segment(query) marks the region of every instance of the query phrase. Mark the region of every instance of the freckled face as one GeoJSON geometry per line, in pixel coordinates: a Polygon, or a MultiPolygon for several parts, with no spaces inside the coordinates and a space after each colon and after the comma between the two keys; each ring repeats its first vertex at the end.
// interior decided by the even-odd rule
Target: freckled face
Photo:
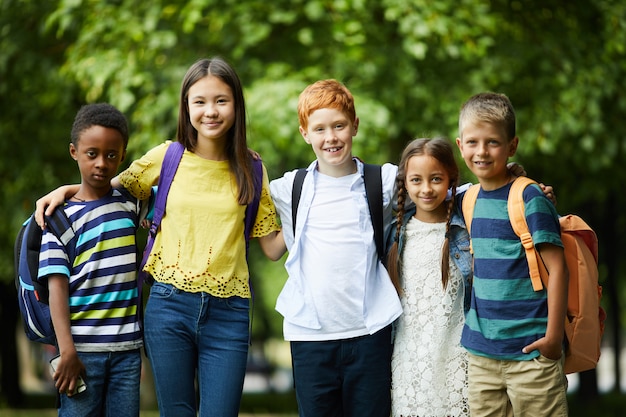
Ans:
{"type": "Polygon", "coordinates": [[[339,110],[328,108],[324,108],[313,111],[309,116],[307,129],[300,128],[300,132],[307,143],[311,145],[314,152],[318,160],[320,172],[332,175],[332,172],[344,171],[352,172],[354,165],[352,158],[352,141],[358,130],[358,118],[355,120],[349,120],[347,116],[339,110]]]}

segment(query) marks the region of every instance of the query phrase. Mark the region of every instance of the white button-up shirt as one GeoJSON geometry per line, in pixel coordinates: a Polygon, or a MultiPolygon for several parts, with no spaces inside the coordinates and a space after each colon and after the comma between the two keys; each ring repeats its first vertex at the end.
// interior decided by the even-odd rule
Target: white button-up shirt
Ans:
{"type": "MultiPolygon", "coordinates": [[[[403,312],[399,298],[386,270],[378,258],[373,235],[373,229],[365,192],[362,163],[357,160],[357,174],[339,178],[327,177],[317,171],[317,160],[310,164],[302,186],[302,192],[298,209],[295,233],[292,224],[292,188],[296,171],[286,172],[284,176],[270,183],[271,194],[282,223],[284,237],[289,253],[285,266],[288,273],[288,279],[277,299],[276,310],[284,316],[284,335],[286,340],[310,341],[317,340],[335,340],[372,334],[392,323],[403,312]]],[[[382,167],[383,201],[383,220],[385,235],[392,221],[392,203],[395,198],[395,182],[397,166],[385,163],[382,167]]]]}

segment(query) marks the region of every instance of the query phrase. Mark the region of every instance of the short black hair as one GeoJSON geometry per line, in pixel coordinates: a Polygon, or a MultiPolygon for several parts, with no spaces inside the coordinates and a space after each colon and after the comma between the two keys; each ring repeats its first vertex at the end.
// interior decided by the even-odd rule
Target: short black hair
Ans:
{"type": "Polygon", "coordinates": [[[122,136],[124,143],[124,150],[127,147],[129,138],[128,127],[127,121],[124,115],[115,107],[107,103],[96,103],[82,106],[76,115],[73,124],[71,132],[71,141],[74,146],[77,146],[80,134],[85,130],[93,126],[102,126],[108,128],[112,128],[118,131],[122,136]]]}

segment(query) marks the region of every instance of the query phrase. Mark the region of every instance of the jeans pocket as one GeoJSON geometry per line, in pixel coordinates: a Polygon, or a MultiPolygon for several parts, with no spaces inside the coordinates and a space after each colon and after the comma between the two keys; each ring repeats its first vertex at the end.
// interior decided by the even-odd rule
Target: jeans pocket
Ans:
{"type": "Polygon", "coordinates": [[[163,299],[171,297],[175,292],[175,288],[171,284],[167,284],[155,282],[152,287],[150,293],[150,297],[161,298],[163,299]]]}
{"type": "Polygon", "coordinates": [[[232,310],[237,311],[249,311],[250,301],[248,298],[244,298],[236,296],[232,296],[225,299],[226,306],[232,310]]]}

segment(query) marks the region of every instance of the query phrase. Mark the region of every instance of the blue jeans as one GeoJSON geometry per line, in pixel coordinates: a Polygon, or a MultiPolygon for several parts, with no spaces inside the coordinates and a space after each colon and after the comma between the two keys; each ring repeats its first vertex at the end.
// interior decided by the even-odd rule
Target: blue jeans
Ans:
{"type": "Polygon", "coordinates": [[[64,394],[60,396],[60,402],[59,417],[77,417],[92,416],[113,417],[122,416],[139,417],[139,392],[141,369],[141,356],[139,348],[131,351],[113,352],[99,352],[93,353],[77,352],[86,369],[85,383],[87,388],[84,392],[69,397],[64,394]]]}
{"type": "Polygon", "coordinates": [[[152,287],[145,312],[144,331],[147,353],[152,367],[160,415],[166,417],[196,417],[197,410],[195,381],[197,375],[199,394],[199,416],[234,417],[238,415],[245,374],[249,339],[249,300],[241,297],[220,298],[204,293],[191,293],[180,290],[172,285],[156,282],[152,287]]]}
{"type": "Polygon", "coordinates": [[[391,356],[392,350],[391,325],[374,334],[355,338],[332,341],[313,341],[291,342],[291,347],[296,394],[300,417],[389,417],[391,405],[391,356]]]}

